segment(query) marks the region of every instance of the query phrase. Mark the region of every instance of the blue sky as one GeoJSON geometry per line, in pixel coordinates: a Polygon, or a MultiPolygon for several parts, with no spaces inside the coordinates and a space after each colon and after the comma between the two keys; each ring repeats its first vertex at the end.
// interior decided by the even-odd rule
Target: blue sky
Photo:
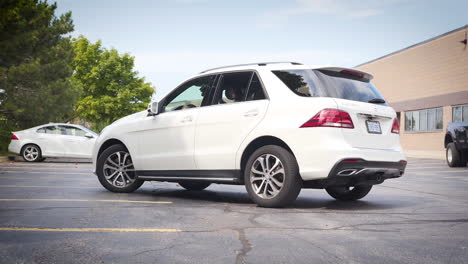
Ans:
{"type": "Polygon", "coordinates": [[[351,67],[454,29],[468,24],[468,1],[458,0],[435,1],[431,0],[281,0],[262,1],[180,0],[57,0],[59,14],[71,10],[75,26],[74,36],[82,34],[93,41],[102,40],[106,48],[115,48],[122,53],[127,52],[135,57],[136,70],[157,88],[156,99],[168,92],[185,79],[207,68],[233,64],[264,61],[296,61],[313,65],[333,65],[351,67]]]}

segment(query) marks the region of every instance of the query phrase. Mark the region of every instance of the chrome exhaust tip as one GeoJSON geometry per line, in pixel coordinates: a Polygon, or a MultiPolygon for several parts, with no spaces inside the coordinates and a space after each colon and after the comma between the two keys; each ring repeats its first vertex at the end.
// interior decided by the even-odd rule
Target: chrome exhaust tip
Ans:
{"type": "Polygon", "coordinates": [[[343,170],[337,173],[338,176],[351,176],[355,174],[357,174],[355,173],[359,170],[355,169],[347,169],[343,170]]]}

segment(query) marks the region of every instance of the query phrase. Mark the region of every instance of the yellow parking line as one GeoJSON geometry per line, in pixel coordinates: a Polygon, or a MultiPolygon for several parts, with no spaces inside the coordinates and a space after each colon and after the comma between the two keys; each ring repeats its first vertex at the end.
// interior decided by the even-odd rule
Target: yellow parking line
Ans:
{"type": "Polygon", "coordinates": [[[76,174],[89,175],[93,175],[93,173],[91,172],[87,173],[79,172],[74,173],[64,172],[54,172],[46,171],[42,172],[28,171],[10,171],[0,170],[0,173],[23,173],[40,174],[76,174]]]}
{"type": "Polygon", "coordinates": [[[52,232],[154,232],[182,232],[178,229],[170,229],[148,228],[43,228],[21,227],[0,227],[0,231],[29,231],[52,232]]]}
{"type": "Polygon", "coordinates": [[[40,188],[62,188],[67,189],[65,188],[80,189],[92,189],[101,188],[99,187],[78,186],[56,186],[38,185],[39,186],[33,185],[0,185],[0,188],[40,188]]]}
{"type": "Polygon", "coordinates": [[[41,201],[62,202],[100,202],[121,203],[134,203],[153,204],[171,204],[174,202],[168,201],[153,201],[133,200],[102,200],[82,199],[0,199],[0,202],[18,201],[22,202],[35,201],[41,201]]]}

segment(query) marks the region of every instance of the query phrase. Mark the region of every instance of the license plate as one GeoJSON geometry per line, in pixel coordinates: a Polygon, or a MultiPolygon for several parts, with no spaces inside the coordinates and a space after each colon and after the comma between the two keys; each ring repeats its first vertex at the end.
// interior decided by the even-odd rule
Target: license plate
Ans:
{"type": "Polygon", "coordinates": [[[366,124],[368,133],[377,134],[382,134],[380,124],[378,121],[374,121],[366,120],[366,124]]]}

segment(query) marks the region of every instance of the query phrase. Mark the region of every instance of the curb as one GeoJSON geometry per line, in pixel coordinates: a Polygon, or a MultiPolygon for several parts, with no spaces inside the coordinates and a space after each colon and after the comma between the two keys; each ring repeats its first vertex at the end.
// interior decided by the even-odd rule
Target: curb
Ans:
{"type": "Polygon", "coordinates": [[[0,162],[5,162],[14,161],[16,160],[16,156],[0,156],[0,162]]]}

